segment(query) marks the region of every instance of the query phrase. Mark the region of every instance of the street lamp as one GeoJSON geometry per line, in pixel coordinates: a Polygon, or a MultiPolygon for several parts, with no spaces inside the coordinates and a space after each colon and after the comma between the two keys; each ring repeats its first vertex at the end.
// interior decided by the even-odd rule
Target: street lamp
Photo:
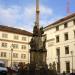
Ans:
{"type": "Polygon", "coordinates": [[[72,74],[73,72],[73,51],[71,51],[72,61],[72,74]]]}
{"type": "Polygon", "coordinates": [[[12,61],[13,49],[13,43],[11,46],[11,69],[12,67],[13,63],[12,65],[12,61]]]}

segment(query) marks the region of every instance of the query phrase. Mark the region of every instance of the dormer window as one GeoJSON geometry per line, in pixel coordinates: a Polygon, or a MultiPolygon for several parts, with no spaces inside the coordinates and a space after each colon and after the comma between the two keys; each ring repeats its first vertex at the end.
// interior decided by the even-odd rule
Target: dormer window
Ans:
{"type": "Polygon", "coordinates": [[[56,31],[60,30],[59,29],[59,26],[56,26],[56,31]]]}
{"type": "Polygon", "coordinates": [[[68,24],[66,22],[64,25],[64,28],[67,28],[68,26],[68,24]]]}
{"type": "Polygon", "coordinates": [[[65,41],[69,39],[68,37],[68,33],[65,33],[64,36],[65,41]]]}
{"type": "Polygon", "coordinates": [[[17,40],[19,39],[18,35],[14,35],[14,39],[17,40]]]}
{"type": "Polygon", "coordinates": [[[8,34],[6,33],[2,33],[2,38],[8,38],[8,34]]]}
{"type": "Polygon", "coordinates": [[[75,20],[73,20],[73,24],[75,25],[75,20]]]}

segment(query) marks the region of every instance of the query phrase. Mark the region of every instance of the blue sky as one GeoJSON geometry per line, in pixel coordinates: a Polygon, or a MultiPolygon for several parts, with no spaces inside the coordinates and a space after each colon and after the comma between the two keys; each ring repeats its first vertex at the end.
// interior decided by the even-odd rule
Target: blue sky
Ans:
{"type": "MultiPolygon", "coordinates": [[[[30,31],[32,31],[33,25],[34,27],[35,17],[35,1],[37,0],[0,0],[0,23],[1,25],[5,25],[19,28],[24,29],[30,31]]],[[[46,26],[51,23],[65,16],[67,16],[66,9],[67,0],[40,0],[40,25],[42,26],[46,26]]],[[[73,13],[75,12],[75,0],[70,0],[70,12],[73,13]]]]}

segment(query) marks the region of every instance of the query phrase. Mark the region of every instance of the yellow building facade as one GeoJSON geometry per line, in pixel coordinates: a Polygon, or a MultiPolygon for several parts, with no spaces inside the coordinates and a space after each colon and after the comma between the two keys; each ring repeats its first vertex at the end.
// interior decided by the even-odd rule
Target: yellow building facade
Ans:
{"type": "Polygon", "coordinates": [[[15,28],[11,27],[5,26],[0,25],[0,60],[3,61],[4,61],[5,65],[9,67],[12,65],[19,64],[17,63],[22,62],[29,63],[29,59],[30,61],[29,56],[29,48],[30,50],[29,46],[30,48],[29,44],[31,37],[32,33],[31,33],[27,31],[15,28]]]}
{"type": "Polygon", "coordinates": [[[47,47],[47,64],[49,65],[51,63],[55,62],[56,64],[56,68],[58,72],[59,70],[62,74],[63,71],[70,72],[75,71],[75,64],[74,66],[75,60],[75,13],[74,13],[72,14],[71,14],[53,23],[49,25],[44,28],[46,36],[47,36],[46,49],[47,47]]]}

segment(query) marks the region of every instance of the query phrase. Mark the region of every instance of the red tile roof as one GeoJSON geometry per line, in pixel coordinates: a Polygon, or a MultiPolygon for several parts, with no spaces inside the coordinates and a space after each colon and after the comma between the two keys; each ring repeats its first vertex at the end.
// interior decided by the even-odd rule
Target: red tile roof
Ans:
{"type": "Polygon", "coordinates": [[[32,36],[32,33],[25,30],[20,29],[11,27],[6,26],[2,25],[0,25],[0,31],[3,31],[13,33],[24,35],[32,36]]]}
{"type": "Polygon", "coordinates": [[[53,25],[63,22],[68,19],[73,18],[71,17],[75,17],[75,13],[73,13],[65,17],[60,19],[53,23],[45,27],[46,28],[53,25]]]}

